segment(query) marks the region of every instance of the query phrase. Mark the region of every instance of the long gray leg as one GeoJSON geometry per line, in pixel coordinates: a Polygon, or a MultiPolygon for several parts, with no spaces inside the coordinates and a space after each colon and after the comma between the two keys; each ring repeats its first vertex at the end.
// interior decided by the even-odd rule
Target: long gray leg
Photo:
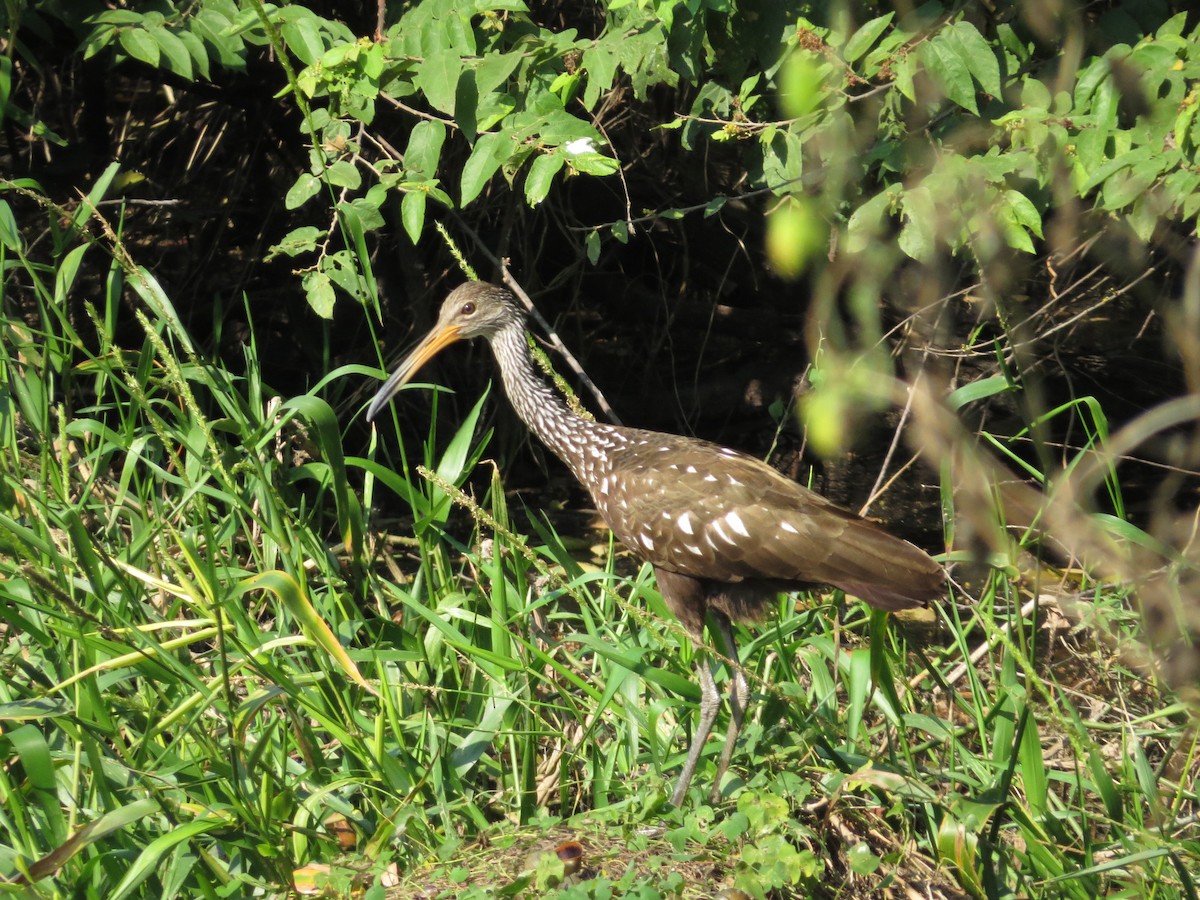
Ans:
{"type": "Polygon", "coordinates": [[[712,729],[720,704],[720,697],[709,667],[708,653],[703,650],[702,640],[696,638],[695,645],[697,649],[696,669],[698,682],[701,690],[700,713],[696,729],[687,757],[670,802],[677,807],[681,806],[693,776],[701,754],[712,729]]]}
{"type": "Polygon", "coordinates": [[[721,783],[730,762],[741,728],[750,697],[750,691],[748,681],[741,666],[730,620],[723,614],[713,611],[712,616],[716,623],[723,642],[723,650],[732,663],[729,703],[731,716],[723,749],[719,760],[717,773],[711,789],[711,801],[715,803],[721,798],[721,783]]]}

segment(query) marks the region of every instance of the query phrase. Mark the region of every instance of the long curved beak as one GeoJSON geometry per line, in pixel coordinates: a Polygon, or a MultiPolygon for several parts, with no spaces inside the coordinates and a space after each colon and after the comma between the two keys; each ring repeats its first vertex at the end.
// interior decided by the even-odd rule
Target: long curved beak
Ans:
{"type": "Polygon", "coordinates": [[[407,356],[374,396],[367,410],[366,421],[371,422],[396,393],[406,384],[427,361],[447,346],[462,338],[461,329],[456,325],[436,326],[407,356]]]}

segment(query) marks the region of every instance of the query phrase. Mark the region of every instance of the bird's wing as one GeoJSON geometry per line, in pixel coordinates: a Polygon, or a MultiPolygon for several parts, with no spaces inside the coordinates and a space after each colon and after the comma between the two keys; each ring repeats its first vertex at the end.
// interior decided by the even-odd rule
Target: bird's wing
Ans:
{"type": "Polygon", "coordinates": [[[596,497],[617,537],[653,564],[688,576],[727,582],[761,579],[834,585],[884,608],[908,606],[940,594],[943,572],[924,552],[797,484],[755,458],[702,441],[647,433],[648,438],[632,443],[613,456],[613,474],[606,498],[596,497]]]}

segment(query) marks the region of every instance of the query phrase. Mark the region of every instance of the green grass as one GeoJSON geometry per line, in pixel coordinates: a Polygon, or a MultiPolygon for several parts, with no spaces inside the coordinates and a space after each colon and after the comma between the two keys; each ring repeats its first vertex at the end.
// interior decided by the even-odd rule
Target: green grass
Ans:
{"type": "MultiPolygon", "coordinates": [[[[704,802],[720,743],[714,740],[683,811],[665,803],[683,758],[698,698],[687,637],[665,613],[651,576],[617,548],[589,556],[534,509],[513,509],[498,471],[487,472],[477,404],[445,447],[395,434],[387,419],[367,458],[344,455],[340,420],[325,395],[346,396],[368,376],[360,367],[334,371],[311,394],[279,402],[258,376],[253,341],[237,376],[195,353],[166,295],[113,244],[78,244],[64,231],[46,264],[7,234],[0,367],[0,744],[0,875],[38,896],[240,896],[317,883],[373,896],[540,896],[556,885],[565,897],[704,897],[733,886],[749,897],[901,895],[1019,897],[1194,897],[1200,854],[1196,824],[1196,740],[1189,709],[1124,661],[1140,627],[1118,586],[1072,582],[1091,593],[1088,623],[1063,617],[1057,573],[1012,554],[977,572],[970,598],[957,591],[929,617],[889,618],[833,595],[780,598],[777,617],[739,637],[756,698],[720,805],[704,802]],[[87,283],[99,292],[82,323],[65,314],[84,258],[108,274],[87,283]],[[137,346],[113,344],[126,283],[142,299],[137,346]],[[569,840],[583,845],[581,872],[570,875],[551,848],[569,840]]],[[[1095,408],[1087,406],[1089,434],[1103,434],[1095,408]]]]}

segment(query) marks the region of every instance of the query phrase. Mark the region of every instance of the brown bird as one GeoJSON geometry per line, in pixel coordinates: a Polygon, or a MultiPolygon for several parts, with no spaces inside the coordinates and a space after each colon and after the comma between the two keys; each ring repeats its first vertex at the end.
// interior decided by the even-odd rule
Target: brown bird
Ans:
{"type": "MultiPolygon", "coordinates": [[[[698,439],[590,421],[574,413],[536,372],[525,335],[525,315],[505,288],[473,281],[452,290],[442,306],[436,325],[405,359],[373,398],[366,414],[369,422],[428,359],[456,340],[482,337],[489,340],[507,395],[522,421],[565,463],[588,490],[599,513],[615,534],[636,556],[652,564],[663,600],[694,640],[697,651],[696,671],[701,690],[700,717],[671,801],[681,806],[721,702],[703,647],[704,622],[710,616],[729,659],[738,659],[730,620],[761,620],[776,593],[830,584],[881,609],[896,610],[930,601],[943,593],[944,571],[925,552],[800,486],[756,458],[698,439]]],[[[751,693],[743,670],[734,665],[729,696],[731,717],[711,794],[716,800],[735,745],[751,693]]]]}

